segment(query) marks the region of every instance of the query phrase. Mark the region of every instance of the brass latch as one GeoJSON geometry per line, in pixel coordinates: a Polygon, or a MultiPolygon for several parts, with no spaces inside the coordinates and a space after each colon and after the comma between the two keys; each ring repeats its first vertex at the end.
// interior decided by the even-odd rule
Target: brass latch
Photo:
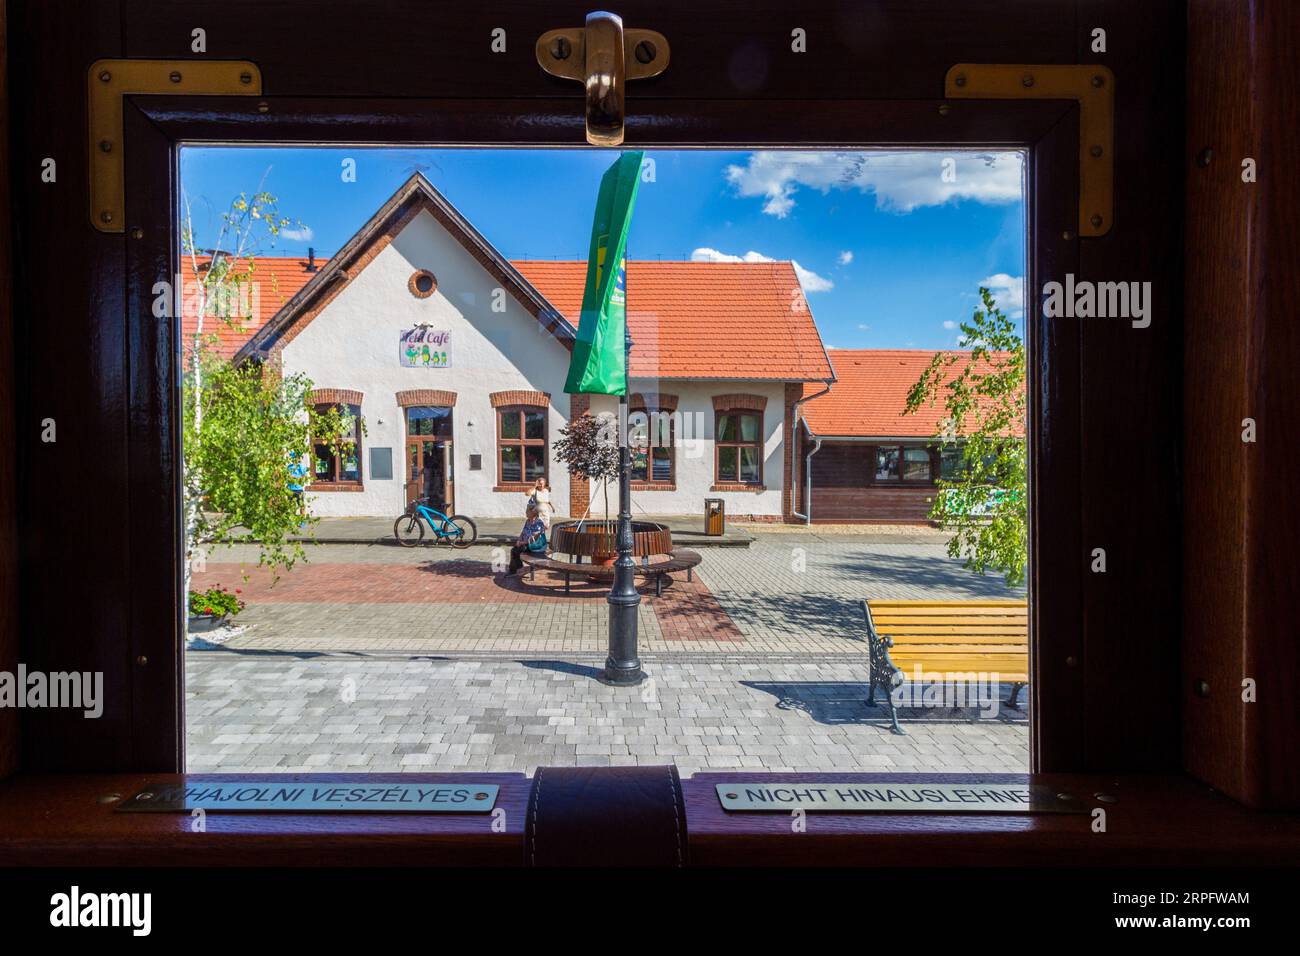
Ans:
{"type": "Polygon", "coordinates": [[[624,142],[625,103],[624,85],[627,81],[658,76],[668,67],[670,54],[667,39],[655,30],[624,29],[621,17],[611,13],[601,11],[588,14],[584,28],[550,30],[539,38],[536,45],[537,60],[545,71],[556,76],[582,82],[586,90],[586,133],[589,144],[601,146],[618,146],[624,142]]]}
{"type": "Polygon", "coordinates": [[[210,95],[261,95],[262,76],[256,65],[248,61],[103,59],[93,63],[87,73],[89,133],[90,219],[95,228],[103,232],[120,233],[125,231],[123,119],[122,97],[135,94],[210,95]]]}
{"type": "Polygon", "coordinates": [[[1079,206],[1078,235],[1095,237],[1106,234],[1111,229],[1113,212],[1114,140],[1114,75],[1107,67],[1095,65],[998,64],[960,63],[950,68],[946,75],[945,94],[948,98],[1001,99],[1025,98],[1074,99],[1079,103],[1079,206]]]}

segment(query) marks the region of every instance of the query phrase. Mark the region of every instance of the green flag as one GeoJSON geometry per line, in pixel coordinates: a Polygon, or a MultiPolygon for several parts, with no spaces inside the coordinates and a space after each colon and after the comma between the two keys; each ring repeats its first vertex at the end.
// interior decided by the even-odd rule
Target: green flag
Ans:
{"type": "Polygon", "coordinates": [[[626,304],[625,256],[628,231],[639,183],[643,151],[624,152],[602,177],[594,218],[580,320],[565,387],[567,394],[584,393],[622,395],[628,387],[625,350],[626,304]]]}

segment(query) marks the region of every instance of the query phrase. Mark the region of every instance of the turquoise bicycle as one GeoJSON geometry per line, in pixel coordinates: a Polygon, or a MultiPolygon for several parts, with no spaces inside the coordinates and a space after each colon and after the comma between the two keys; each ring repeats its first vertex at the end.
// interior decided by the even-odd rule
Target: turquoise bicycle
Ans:
{"type": "Polygon", "coordinates": [[[465,549],[477,541],[477,527],[471,519],[462,515],[446,515],[432,505],[431,499],[423,497],[412,502],[404,513],[395,520],[394,535],[402,547],[414,547],[421,543],[425,535],[426,522],[436,536],[439,543],[448,542],[455,548],[465,549]]]}

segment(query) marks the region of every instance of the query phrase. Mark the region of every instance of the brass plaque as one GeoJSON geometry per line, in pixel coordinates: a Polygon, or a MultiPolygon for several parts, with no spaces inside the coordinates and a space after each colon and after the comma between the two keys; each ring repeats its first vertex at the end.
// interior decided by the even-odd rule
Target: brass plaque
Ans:
{"type": "Polygon", "coordinates": [[[254,782],[215,779],[199,782],[150,784],[118,806],[117,810],[132,812],[188,812],[198,809],[210,812],[365,813],[487,813],[493,809],[499,790],[498,785],[454,782],[424,783],[361,783],[325,781],[254,782]]]}
{"type": "Polygon", "coordinates": [[[988,813],[1017,814],[1057,813],[1086,813],[1089,809],[1079,797],[1040,785],[979,783],[957,784],[945,783],[833,782],[761,782],[718,784],[716,790],[723,809],[735,812],[788,812],[795,811],[845,813],[878,812],[988,813]]]}

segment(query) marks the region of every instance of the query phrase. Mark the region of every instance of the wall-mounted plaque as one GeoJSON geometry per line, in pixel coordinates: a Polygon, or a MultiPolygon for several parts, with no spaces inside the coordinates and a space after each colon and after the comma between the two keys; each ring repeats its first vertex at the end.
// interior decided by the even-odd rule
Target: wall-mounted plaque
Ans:
{"type": "Polygon", "coordinates": [[[392,463],[392,447],[374,447],[369,450],[370,473],[369,477],[373,480],[391,480],[393,476],[392,463]]]}
{"type": "Polygon", "coordinates": [[[399,359],[401,367],[440,368],[450,367],[451,347],[449,330],[438,330],[427,328],[415,328],[401,331],[399,345],[399,359]]]}
{"type": "Polygon", "coordinates": [[[477,471],[482,469],[482,454],[471,454],[469,457],[469,469],[473,471],[477,471]]]}
{"type": "Polygon", "coordinates": [[[877,812],[992,813],[1086,813],[1089,807],[1076,796],[1040,785],[995,783],[825,782],[796,781],[792,782],[759,782],[718,784],[716,790],[723,809],[738,812],[789,812],[794,811],[845,813],[877,812]]]}
{"type": "Polygon", "coordinates": [[[154,812],[188,812],[198,809],[213,812],[251,812],[488,813],[493,809],[499,790],[497,785],[468,782],[401,783],[361,783],[300,780],[277,782],[211,779],[200,782],[150,784],[117,806],[119,811],[154,812]]]}

